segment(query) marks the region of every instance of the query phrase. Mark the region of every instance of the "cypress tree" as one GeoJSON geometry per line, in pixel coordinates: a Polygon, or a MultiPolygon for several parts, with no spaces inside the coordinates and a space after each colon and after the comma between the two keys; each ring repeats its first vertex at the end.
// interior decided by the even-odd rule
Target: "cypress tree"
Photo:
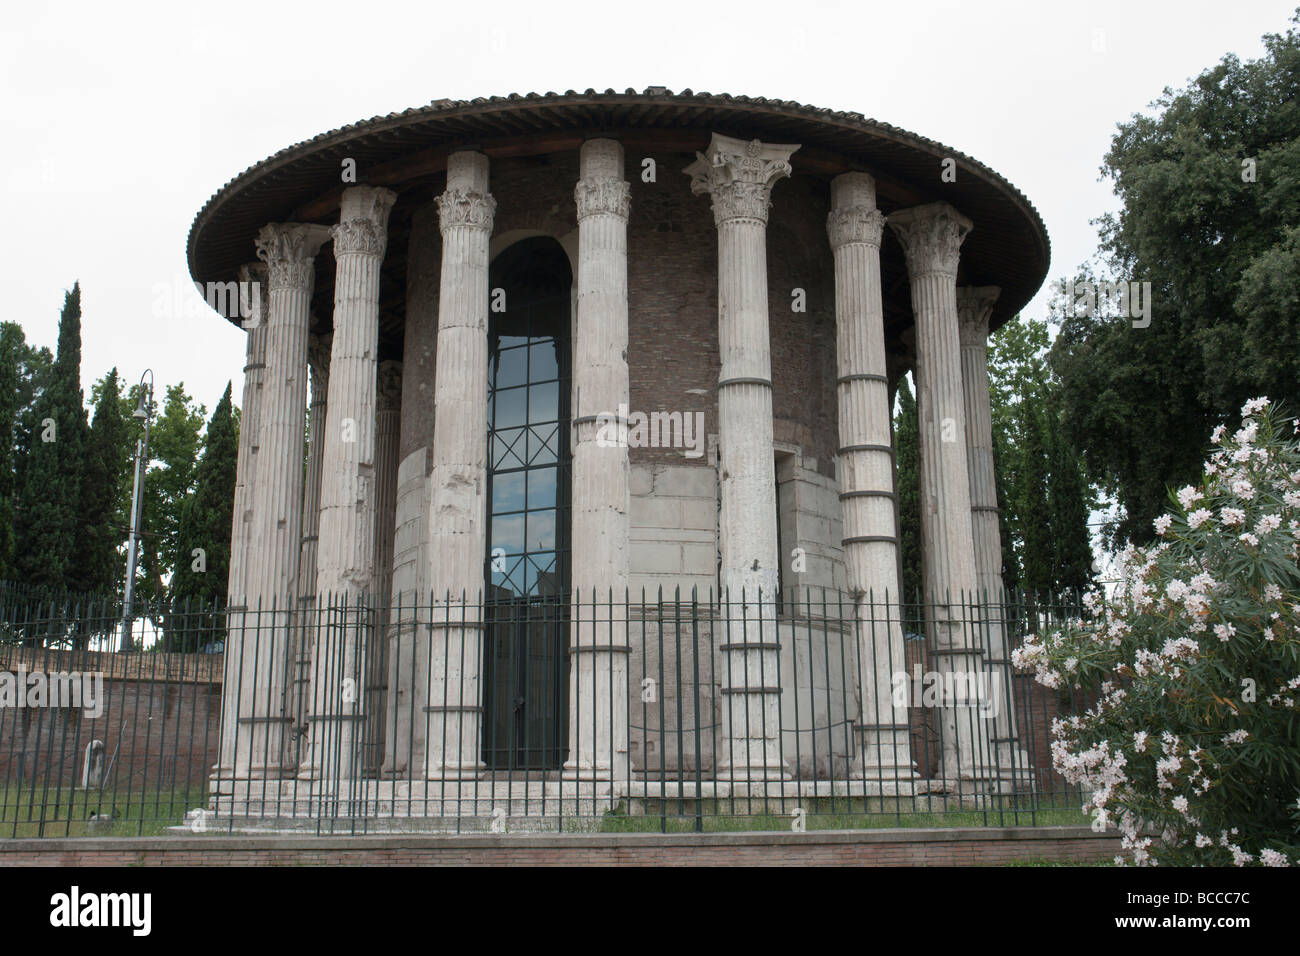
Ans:
{"type": "Polygon", "coordinates": [[[1022,403],[1024,445],[1022,449],[1021,468],[1016,477],[1015,508],[1021,545],[1021,586],[1032,592],[1050,592],[1054,585],[1054,557],[1048,489],[1049,449],[1045,413],[1041,408],[1022,403]]]}
{"type": "Polygon", "coordinates": [[[1092,556],[1087,520],[1088,512],[1086,489],[1079,458],[1053,414],[1053,427],[1050,435],[1051,451],[1051,465],[1048,489],[1051,534],[1054,548],[1053,563],[1053,577],[1056,590],[1086,591],[1090,584],[1092,556]]]}
{"type": "Polygon", "coordinates": [[[181,512],[175,570],[171,583],[173,607],[182,612],[189,610],[191,617],[173,628],[173,646],[190,650],[219,635],[219,616],[207,612],[195,617],[196,609],[219,609],[225,602],[230,556],[230,542],[238,442],[237,423],[232,409],[231,390],[229,383],[207,426],[202,454],[196,469],[194,492],[185,499],[181,512]]]}
{"type": "Polygon", "coordinates": [[[17,565],[20,578],[28,584],[61,590],[68,588],[79,557],[75,552],[87,426],[80,381],[81,315],[79,283],[66,296],[60,321],[57,351],[47,384],[34,406],[34,432],[24,471],[21,504],[17,517],[17,565]]]}
{"type": "Polygon", "coordinates": [[[22,360],[25,344],[23,330],[16,323],[0,323],[0,581],[14,578],[15,534],[14,522],[16,499],[15,468],[15,443],[17,439],[17,421],[20,410],[20,383],[22,360]]]}
{"type": "Polygon", "coordinates": [[[95,410],[88,437],[81,493],[81,518],[78,529],[78,565],[71,584],[79,590],[104,594],[114,593],[122,585],[123,563],[120,548],[127,535],[119,508],[127,464],[129,439],[126,424],[120,414],[121,384],[115,367],[96,386],[93,392],[95,410]]]}

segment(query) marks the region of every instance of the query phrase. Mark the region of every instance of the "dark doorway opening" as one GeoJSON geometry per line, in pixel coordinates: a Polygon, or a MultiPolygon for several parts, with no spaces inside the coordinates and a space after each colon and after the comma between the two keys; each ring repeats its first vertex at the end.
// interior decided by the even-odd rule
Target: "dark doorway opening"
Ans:
{"type": "Polygon", "coordinates": [[[504,293],[504,309],[489,313],[488,472],[488,560],[484,578],[489,599],[485,637],[484,703],[485,707],[484,762],[493,770],[558,770],[567,758],[570,482],[570,321],[572,276],[566,253],[554,239],[526,239],[501,252],[490,268],[491,301],[498,310],[504,293]]]}

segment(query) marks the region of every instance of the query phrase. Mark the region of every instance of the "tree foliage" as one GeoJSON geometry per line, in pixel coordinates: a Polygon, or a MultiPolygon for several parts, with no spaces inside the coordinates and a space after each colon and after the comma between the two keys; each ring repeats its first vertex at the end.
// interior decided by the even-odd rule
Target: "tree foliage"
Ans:
{"type": "Polygon", "coordinates": [[[1088,474],[1120,503],[1124,515],[1110,533],[1115,543],[1147,541],[1168,487],[1183,485],[1199,472],[1200,450],[1197,438],[1228,419],[1248,395],[1266,393],[1294,407],[1300,399],[1300,122],[1300,32],[1294,26],[1284,34],[1264,36],[1265,56],[1245,63],[1230,54],[1178,92],[1166,88],[1150,112],[1120,123],[1102,167],[1123,205],[1118,213],[1100,217],[1102,252],[1115,280],[1150,281],[1153,306],[1150,327],[1141,328],[1101,307],[1066,317],[1050,361],[1063,383],[1065,418],[1073,444],[1083,450],[1088,474]]]}
{"type": "Polygon", "coordinates": [[[67,589],[76,577],[77,552],[77,530],[87,428],[80,378],[81,334],[80,288],[77,284],[67,293],[60,321],[57,352],[47,380],[35,403],[21,497],[16,518],[18,531],[17,570],[25,583],[46,588],[67,589]]]}

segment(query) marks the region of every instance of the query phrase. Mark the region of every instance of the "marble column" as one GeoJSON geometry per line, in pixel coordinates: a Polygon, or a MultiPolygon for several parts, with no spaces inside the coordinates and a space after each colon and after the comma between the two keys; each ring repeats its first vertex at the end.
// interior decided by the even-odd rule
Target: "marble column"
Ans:
{"type": "Polygon", "coordinates": [[[722,560],[721,581],[727,626],[721,666],[728,738],[719,765],[722,774],[738,780],[786,776],[780,757],[779,643],[775,615],[779,566],[773,438],[766,237],[771,187],[792,172],[789,159],[799,146],[746,141],[714,133],[706,152],[687,168],[694,194],[710,194],[718,236],[718,304],[721,369],[718,387],[721,504],[720,527],[722,560]]]}
{"type": "Polygon", "coordinates": [[[987,350],[990,315],[1001,290],[997,287],[963,287],[957,289],[963,388],[970,489],[972,530],[979,601],[986,611],[984,616],[985,664],[989,679],[990,706],[994,714],[991,740],[1000,777],[1023,776],[1028,767],[1028,757],[1018,746],[1015,722],[1012,676],[1005,627],[1001,537],[994,460],[987,350]]]}
{"type": "Polygon", "coordinates": [[[387,245],[387,222],[396,194],[381,188],[355,185],[342,193],[339,223],[332,228],[336,266],[328,399],[328,423],[324,433],[320,503],[315,649],[313,659],[311,755],[300,776],[332,782],[350,780],[360,773],[363,741],[354,731],[365,716],[365,656],[372,629],[374,568],[376,368],[381,267],[387,245]]]}
{"type": "Polygon", "coordinates": [[[840,449],[837,464],[844,532],[843,546],[848,588],[854,597],[860,712],[854,728],[858,742],[852,772],[889,793],[909,790],[916,775],[911,758],[907,708],[893,703],[893,676],[906,671],[898,563],[898,536],[888,372],[886,363],[880,261],[884,216],[876,207],[875,182],[869,174],[856,172],[839,175],[831,182],[831,206],[827,226],[834,257],[837,336],[837,388],[840,449]]]}
{"type": "Polygon", "coordinates": [[[251,538],[245,570],[247,613],[240,633],[231,633],[227,642],[228,675],[223,692],[238,695],[239,730],[235,758],[235,776],[281,776],[292,767],[286,745],[292,715],[286,693],[293,618],[298,590],[303,482],[304,420],[307,398],[307,354],[309,309],[314,277],[314,257],[328,237],[328,228],[316,224],[268,224],[257,234],[256,251],[268,268],[269,287],[262,392],[256,419],[256,473],[248,494],[251,510],[251,538]]]}
{"type": "Polygon", "coordinates": [[[327,333],[309,335],[308,356],[310,399],[308,414],[308,441],[302,524],[302,540],[298,594],[300,617],[295,630],[295,641],[291,652],[292,710],[297,725],[304,726],[311,704],[311,660],[315,635],[315,590],[317,571],[320,496],[323,467],[324,433],[327,423],[327,396],[331,335],[327,333]]]}
{"type": "Polygon", "coordinates": [[[575,188],[579,242],[573,343],[572,588],[569,712],[569,757],[565,774],[593,778],[625,777],[628,770],[627,686],[628,644],[625,607],[629,575],[629,527],[630,479],[628,447],[597,443],[597,420],[600,415],[618,415],[629,401],[627,255],[627,226],[630,209],[630,186],[624,179],[623,147],[615,140],[598,138],[585,141],[580,152],[580,179],[575,188]]]}
{"type": "Polygon", "coordinates": [[[389,603],[391,599],[396,521],[402,366],[401,361],[387,360],[378,364],[375,464],[375,583],[372,589],[376,604],[374,638],[368,647],[366,689],[368,697],[366,711],[368,716],[366,750],[369,759],[368,770],[377,770],[385,758],[385,725],[388,713],[386,703],[389,692],[389,603]]]}
{"type": "Polygon", "coordinates": [[[446,190],[437,199],[443,240],[434,387],[435,419],[429,487],[428,556],[433,603],[427,633],[431,633],[426,701],[425,774],[430,779],[474,777],[485,768],[480,758],[482,717],[481,668],[483,651],[482,614],[486,545],[487,392],[489,265],[489,244],[496,204],[488,189],[489,160],[483,154],[465,149],[448,156],[446,190]]]}
{"type": "MultiPolygon", "coordinates": [[[[956,293],[960,247],[973,223],[947,203],[939,202],[901,210],[887,217],[904,250],[909,274],[916,335],[916,377],[920,441],[922,559],[931,653],[941,674],[957,677],[983,679],[982,643],[974,607],[976,581],[956,293]]],[[[986,720],[969,695],[947,701],[939,714],[944,777],[950,780],[978,775],[990,765],[986,720]]]]}
{"type": "Polygon", "coordinates": [[[317,561],[319,538],[320,497],[322,484],[324,453],[324,436],[327,425],[327,405],[331,335],[327,333],[309,336],[308,357],[310,385],[310,402],[308,414],[308,440],[307,463],[304,493],[299,598],[305,607],[314,602],[317,573],[317,561]]]}
{"type": "MultiPolygon", "coordinates": [[[[245,629],[247,600],[246,570],[252,532],[252,495],[256,479],[257,433],[265,364],[266,314],[269,294],[266,266],[260,262],[242,266],[239,271],[241,297],[246,290],[250,295],[241,304],[247,338],[240,430],[238,443],[227,593],[229,609],[227,634],[238,635],[245,629]]],[[[225,687],[232,689],[222,697],[222,725],[217,770],[218,778],[229,778],[234,771],[234,755],[243,733],[238,728],[239,706],[240,654],[231,652],[225,656],[225,687]]],[[[247,619],[250,626],[255,624],[255,619],[247,619]]]]}

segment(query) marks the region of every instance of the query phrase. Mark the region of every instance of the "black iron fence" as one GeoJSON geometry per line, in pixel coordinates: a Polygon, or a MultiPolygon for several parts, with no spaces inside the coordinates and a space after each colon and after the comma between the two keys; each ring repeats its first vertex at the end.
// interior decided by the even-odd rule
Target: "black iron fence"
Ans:
{"type": "Polygon", "coordinates": [[[53,594],[0,585],[0,834],[15,836],[286,830],[368,832],[409,829],[696,830],[1083,822],[1080,794],[1050,768],[1050,722],[1087,704],[1077,694],[1047,689],[1011,669],[1009,655],[1025,635],[1081,613],[1074,602],[1002,594],[997,601],[906,602],[807,589],[780,596],[648,595],[519,598],[498,592],[483,599],[433,595],[411,602],[378,603],[363,595],[283,605],[140,604],[127,623],[118,600],[53,594]]]}

